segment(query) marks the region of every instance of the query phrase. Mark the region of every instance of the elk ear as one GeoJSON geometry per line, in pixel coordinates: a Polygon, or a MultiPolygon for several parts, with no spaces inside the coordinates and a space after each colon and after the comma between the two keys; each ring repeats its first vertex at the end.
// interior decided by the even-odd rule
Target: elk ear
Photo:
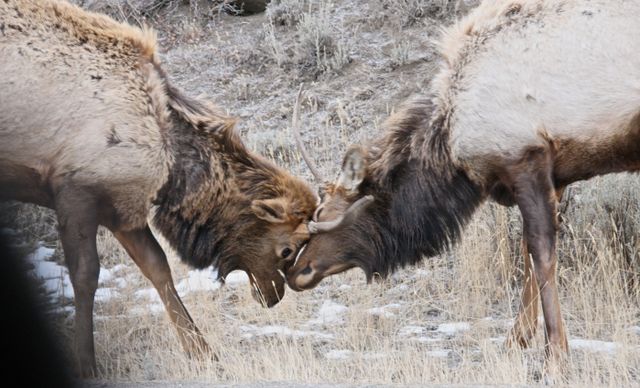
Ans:
{"type": "Polygon", "coordinates": [[[336,184],[336,186],[342,187],[348,191],[355,191],[362,182],[365,176],[366,168],[366,161],[365,163],[366,152],[361,146],[352,146],[347,152],[344,159],[341,172],[336,184]]]}
{"type": "Polygon", "coordinates": [[[282,198],[273,198],[275,199],[257,200],[252,201],[251,208],[255,215],[261,219],[273,223],[283,223],[287,220],[286,203],[282,198]]]}

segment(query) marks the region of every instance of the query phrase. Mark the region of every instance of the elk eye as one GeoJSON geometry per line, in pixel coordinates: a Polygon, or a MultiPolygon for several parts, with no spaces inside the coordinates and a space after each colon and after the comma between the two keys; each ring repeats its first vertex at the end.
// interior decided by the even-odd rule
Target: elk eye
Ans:
{"type": "Polygon", "coordinates": [[[291,255],[292,251],[290,248],[284,248],[281,253],[281,256],[284,260],[285,259],[291,255]]]}

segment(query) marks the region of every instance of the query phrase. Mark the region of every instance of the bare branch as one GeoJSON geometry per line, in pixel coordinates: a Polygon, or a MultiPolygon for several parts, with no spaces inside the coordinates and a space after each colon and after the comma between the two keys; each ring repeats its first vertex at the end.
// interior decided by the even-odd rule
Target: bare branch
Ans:
{"type": "Polygon", "coordinates": [[[295,139],[296,143],[303,158],[310,170],[315,179],[319,183],[323,183],[324,179],[320,173],[316,166],[313,162],[306,149],[302,140],[300,132],[300,112],[301,98],[303,91],[303,84],[301,84],[297,95],[293,111],[292,125],[292,129],[295,139]]]}

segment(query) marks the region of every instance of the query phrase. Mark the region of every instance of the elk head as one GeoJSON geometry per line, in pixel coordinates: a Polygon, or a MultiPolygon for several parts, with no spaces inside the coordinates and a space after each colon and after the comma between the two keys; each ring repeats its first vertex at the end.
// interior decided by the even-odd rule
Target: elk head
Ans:
{"type": "Polygon", "coordinates": [[[358,262],[353,260],[352,249],[360,245],[368,245],[367,230],[373,220],[368,211],[374,201],[374,196],[363,194],[361,187],[366,174],[366,153],[364,149],[359,147],[352,147],[347,153],[344,160],[341,173],[335,184],[327,185],[321,204],[317,207],[313,219],[308,225],[309,231],[312,235],[310,240],[300,253],[296,263],[287,272],[288,283],[291,288],[298,291],[315,287],[323,278],[359,266],[358,262]],[[360,240],[364,244],[357,244],[360,240]]]}
{"type": "Polygon", "coordinates": [[[240,264],[241,268],[248,274],[252,288],[252,295],[256,301],[268,307],[272,307],[280,301],[284,295],[285,289],[285,273],[294,263],[296,254],[301,246],[309,240],[309,233],[305,221],[309,219],[307,214],[296,214],[290,201],[286,201],[282,198],[255,200],[251,202],[251,210],[266,230],[257,231],[254,237],[245,239],[243,250],[253,254],[244,256],[240,264]],[[261,236],[257,240],[255,236],[261,236]]]}

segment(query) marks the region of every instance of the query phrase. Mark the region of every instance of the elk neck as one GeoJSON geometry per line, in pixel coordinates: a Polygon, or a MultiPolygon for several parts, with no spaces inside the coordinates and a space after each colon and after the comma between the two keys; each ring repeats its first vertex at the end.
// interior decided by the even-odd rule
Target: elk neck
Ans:
{"type": "Polygon", "coordinates": [[[447,116],[435,110],[430,99],[414,100],[404,109],[389,119],[385,134],[372,148],[367,178],[361,187],[363,194],[373,194],[377,199],[368,210],[370,217],[362,217],[362,224],[353,226],[366,231],[367,241],[356,241],[353,251],[348,253],[367,274],[369,279],[374,272],[384,276],[398,268],[418,262],[424,256],[433,256],[441,253],[459,238],[462,229],[485,197],[481,188],[469,179],[466,173],[452,162],[448,145],[447,116]]]}
{"type": "Polygon", "coordinates": [[[172,110],[173,125],[170,131],[170,142],[174,159],[167,181],[158,193],[154,203],[156,207],[154,218],[155,225],[178,253],[183,261],[196,268],[204,268],[213,265],[222,277],[232,270],[240,268],[244,236],[264,235],[267,225],[258,221],[250,209],[251,200],[274,197],[279,194],[276,188],[280,171],[274,164],[246,149],[235,130],[232,121],[223,117],[217,121],[214,112],[198,112],[201,119],[189,117],[189,109],[206,109],[202,106],[196,106],[196,101],[180,101],[188,106],[172,110]]]}

